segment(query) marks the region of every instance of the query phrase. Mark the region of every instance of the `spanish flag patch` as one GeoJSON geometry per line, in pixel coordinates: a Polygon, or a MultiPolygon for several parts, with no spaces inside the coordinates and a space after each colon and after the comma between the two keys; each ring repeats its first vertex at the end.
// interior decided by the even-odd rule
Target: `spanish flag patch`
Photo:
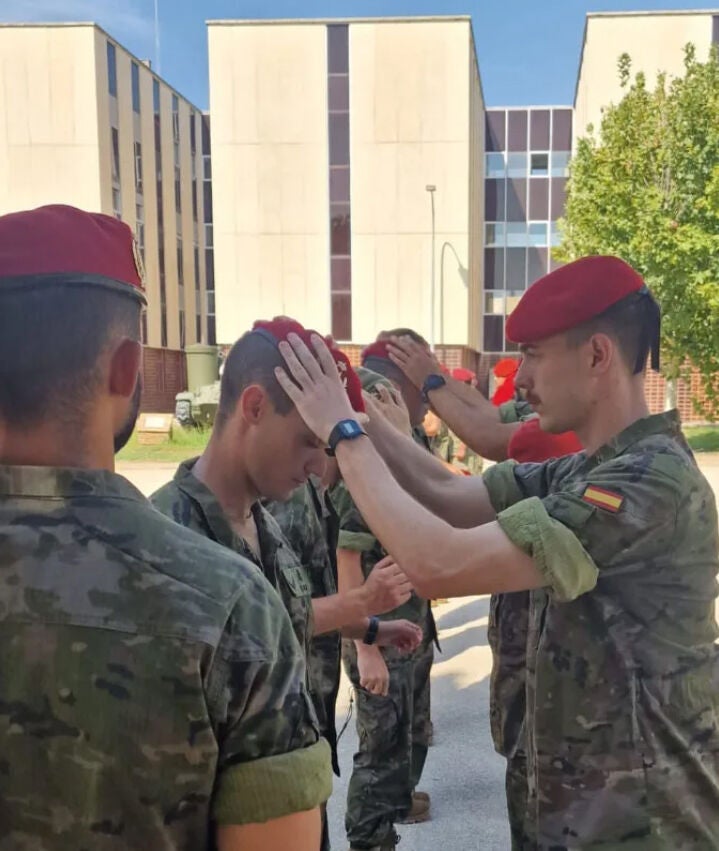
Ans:
{"type": "Polygon", "coordinates": [[[582,497],[584,501],[613,513],[617,513],[621,508],[624,501],[624,498],[618,494],[595,486],[589,485],[585,490],[582,497]]]}

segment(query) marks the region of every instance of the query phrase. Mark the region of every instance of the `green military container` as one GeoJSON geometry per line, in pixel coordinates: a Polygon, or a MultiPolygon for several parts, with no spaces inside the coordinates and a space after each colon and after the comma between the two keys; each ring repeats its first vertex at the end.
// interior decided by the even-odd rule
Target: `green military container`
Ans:
{"type": "Polygon", "coordinates": [[[188,390],[193,393],[197,392],[201,387],[215,383],[218,379],[218,347],[201,344],[193,344],[186,347],[185,351],[187,370],[187,378],[188,390]]]}

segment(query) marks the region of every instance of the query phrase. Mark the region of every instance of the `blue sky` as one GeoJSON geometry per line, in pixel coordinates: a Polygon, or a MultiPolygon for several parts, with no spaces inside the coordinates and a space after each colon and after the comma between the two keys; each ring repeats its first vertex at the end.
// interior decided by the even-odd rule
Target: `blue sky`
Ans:
{"type": "MultiPolygon", "coordinates": [[[[572,0],[453,0],[310,0],[300,3],[295,0],[203,0],[159,0],[161,73],[164,78],[198,106],[207,109],[207,38],[204,20],[226,18],[360,17],[364,16],[466,14],[472,16],[482,81],[487,105],[570,104],[572,100],[585,18],[587,11],[617,11],[716,8],[717,3],[708,4],[692,0],[615,0],[611,2],[572,0]]],[[[0,21],[97,21],[134,54],[155,61],[154,36],[154,0],[1,0],[0,21]]]]}

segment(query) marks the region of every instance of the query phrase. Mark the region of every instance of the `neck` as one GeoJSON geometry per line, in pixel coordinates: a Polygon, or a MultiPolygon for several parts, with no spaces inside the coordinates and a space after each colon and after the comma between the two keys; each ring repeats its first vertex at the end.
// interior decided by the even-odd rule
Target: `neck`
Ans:
{"type": "Polygon", "coordinates": [[[114,449],[111,440],[97,438],[89,427],[71,430],[54,425],[45,425],[31,430],[4,429],[0,423],[0,463],[13,466],[55,467],[89,469],[101,469],[114,472],[115,466],[114,449]]]}
{"type": "Polygon", "coordinates": [[[593,454],[614,437],[639,420],[649,415],[649,410],[645,399],[643,378],[637,377],[629,381],[618,381],[612,385],[611,393],[607,393],[594,402],[581,426],[575,430],[588,455],[593,454]]]}
{"type": "Polygon", "coordinates": [[[236,451],[232,453],[224,450],[223,443],[226,438],[224,434],[215,432],[203,454],[198,460],[193,469],[194,475],[210,489],[218,500],[226,515],[233,521],[244,521],[250,516],[252,507],[259,497],[251,483],[241,457],[237,458],[236,451]],[[234,463],[230,462],[231,457],[235,459],[234,463]]]}

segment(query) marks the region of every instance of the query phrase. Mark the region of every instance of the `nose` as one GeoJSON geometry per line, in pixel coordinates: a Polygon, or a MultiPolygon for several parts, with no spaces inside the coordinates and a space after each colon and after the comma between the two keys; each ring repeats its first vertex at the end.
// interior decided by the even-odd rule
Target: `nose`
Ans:
{"type": "Polygon", "coordinates": [[[305,467],[305,472],[307,476],[314,475],[321,479],[325,475],[327,464],[327,456],[323,448],[321,448],[313,451],[305,467]]]}
{"type": "Polygon", "coordinates": [[[514,384],[516,388],[528,390],[529,382],[528,371],[526,367],[526,360],[522,359],[519,364],[518,370],[514,377],[514,384]]]}

